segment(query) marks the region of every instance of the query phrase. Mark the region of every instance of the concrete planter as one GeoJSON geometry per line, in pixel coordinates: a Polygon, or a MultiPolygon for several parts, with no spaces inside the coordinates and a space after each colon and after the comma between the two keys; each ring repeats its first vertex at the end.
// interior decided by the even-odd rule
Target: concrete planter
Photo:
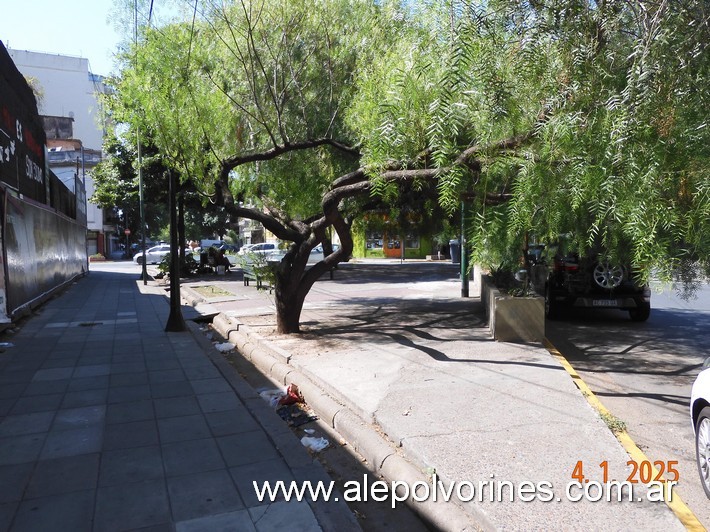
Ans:
{"type": "Polygon", "coordinates": [[[545,325],[544,316],[544,297],[516,297],[503,294],[495,287],[490,277],[483,275],[481,279],[481,299],[484,305],[491,333],[496,341],[541,343],[544,338],[545,325]]]}

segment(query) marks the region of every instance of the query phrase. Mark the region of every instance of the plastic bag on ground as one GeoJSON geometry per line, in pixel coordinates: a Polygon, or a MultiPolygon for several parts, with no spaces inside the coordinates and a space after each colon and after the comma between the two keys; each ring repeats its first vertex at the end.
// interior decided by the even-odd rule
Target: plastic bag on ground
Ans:
{"type": "Polygon", "coordinates": [[[329,444],[328,440],[322,437],[319,438],[307,436],[305,436],[301,439],[301,443],[309,449],[315,452],[319,452],[327,448],[329,444]]]}
{"type": "Polygon", "coordinates": [[[234,344],[230,342],[224,342],[226,343],[221,343],[215,344],[215,348],[222,353],[225,353],[234,349],[234,344]]]}

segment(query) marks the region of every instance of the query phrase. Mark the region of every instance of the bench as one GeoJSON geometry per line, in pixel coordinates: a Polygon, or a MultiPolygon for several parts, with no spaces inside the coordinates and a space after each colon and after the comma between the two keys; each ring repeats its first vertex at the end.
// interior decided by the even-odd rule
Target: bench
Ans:
{"type": "MultiPolygon", "coordinates": [[[[243,280],[244,286],[250,286],[250,281],[255,281],[257,289],[265,289],[264,282],[263,278],[257,273],[252,264],[246,263],[242,265],[243,276],[243,280]]],[[[273,288],[270,284],[268,287],[270,293],[272,292],[273,288]]]]}

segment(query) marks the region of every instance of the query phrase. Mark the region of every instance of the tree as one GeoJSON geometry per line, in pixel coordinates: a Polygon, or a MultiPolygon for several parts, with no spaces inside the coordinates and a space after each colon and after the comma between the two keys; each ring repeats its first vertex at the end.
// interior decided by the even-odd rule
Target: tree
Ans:
{"type": "Polygon", "coordinates": [[[196,10],[192,21],[146,31],[116,87],[115,118],[150,131],[165,159],[211,201],[237,216],[258,220],[279,238],[292,243],[275,276],[278,331],[296,333],[303,300],[316,279],[352,252],[349,224],[363,196],[396,196],[403,183],[414,188],[435,182],[442,207],[453,213],[465,191],[475,223],[470,227],[476,258],[492,260],[512,253],[529,231],[542,239],[573,231],[580,249],[599,242],[614,256],[625,254],[647,274],[655,268],[669,276],[690,260],[707,270],[710,241],[707,162],[707,19],[701,1],[559,0],[420,3],[326,1],[305,5],[297,1],[247,0],[196,10]],[[329,226],[339,234],[342,248],[309,269],[305,267],[310,250],[325,239],[329,226]]]}

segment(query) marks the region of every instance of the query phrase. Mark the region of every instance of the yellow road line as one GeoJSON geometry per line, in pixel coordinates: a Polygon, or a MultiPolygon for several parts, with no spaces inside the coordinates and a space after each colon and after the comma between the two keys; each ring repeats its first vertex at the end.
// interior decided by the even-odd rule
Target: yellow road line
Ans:
{"type": "MultiPolygon", "coordinates": [[[[545,339],[544,344],[550,353],[557,359],[572,378],[575,384],[592,407],[601,415],[614,416],[611,412],[604,406],[568,361],[549,340],[545,339]]],[[[687,530],[695,532],[706,531],[704,527],[678,494],[674,493],[670,500],[664,498],[667,505],[686,528],[687,530]]],[[[616,437],[633,460],[638,464],[646,461],[652,463],[631,438],[626,431],[614,432],[616,437]]],[[[666,479],[659,475],[658,469],[653,465],[654,479],[659,478],[665,483],[666,479]]]]}

